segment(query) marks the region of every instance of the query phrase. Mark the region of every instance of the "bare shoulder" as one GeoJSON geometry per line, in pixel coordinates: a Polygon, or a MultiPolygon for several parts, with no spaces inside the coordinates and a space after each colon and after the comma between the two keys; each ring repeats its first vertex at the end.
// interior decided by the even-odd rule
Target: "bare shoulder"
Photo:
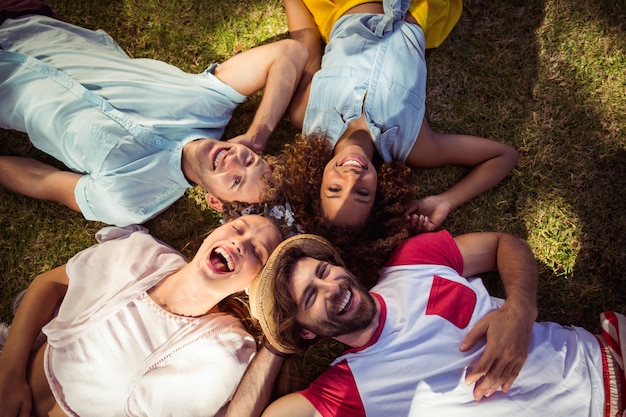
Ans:
{"type": "Polygon", "coordinates": [[[263,413],[263,417],[321,417],[321,415],[309,401],[302,395],[298,393],[292,393],[280,398],[272,403],[263,413]]]}

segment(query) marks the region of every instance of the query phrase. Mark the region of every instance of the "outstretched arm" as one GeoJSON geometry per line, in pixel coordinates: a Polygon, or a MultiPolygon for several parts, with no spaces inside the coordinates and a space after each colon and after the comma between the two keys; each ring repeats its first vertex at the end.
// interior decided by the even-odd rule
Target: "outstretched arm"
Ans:
{"type": "Polygon", "coordinates": [[[60,170],[54,167],[31,158],[8,156],[0,156],[0,185],[18,193],[37,199],[53,201],[63,204],[76,211],[81,211],[74,197],[74,189],[82,175],[72,172],[60,170]]]}
{"type": "Polygon", "coordinates": [[[431,168],[449,165],[471,167],[471,171],[466,176],[453,186],[439,195],[431,196],[421,199],[406,214],[418,213],[427,216],[430,222],[424,230],[431,231],[439,227],[451,211],[469,200],[493,187],[508,175],[519,161],[519,153],[514,148],[499,142],[475,136],[454,134],[442,134],[432,131],[425,120],[424,121],[417,140],[405,162],[412,167],[431,168]]]}
{"type": "Polygon", "coordinates": [[[242,94],[248,96],[264,88],[264,93],[251,125],[245,134],[231,140],[247,145],[256,152],[262,152],[266,145],[269,137],[285,112],[300,80],[309,53],[304,46],[290,39],[286,39],[251,49],[234,56],[215,68],[215,76],[242,94]]]}
{"type": "Polygon", "coordinates": [[[313,75],[321,68],[322,48],[322,39],[313,17],[302,0],[283,0],[288,23],[288,29],[291,37],[299,42],[308,48],[309,53],[303,75],[289,107],[289,113],[290,119],[293,125],[300,129],[302,128],[304,116],[309,97],[310,85],[313,75]]]}
{"type": "Polygon", "coordinates": [[[276,378],[284,362],[284,358],[273,353],[263,346],[248,367],[229,405],[225,417],[256,417],[260,416],[270,400],[276,378]]]}
{"type": "Polygon", "coordinates": [[[275,401],[266,409],[270,399],[276,378],[285,360],[283,355],[274,348],[270,351],[265,344],[254,358],[245,373],[228,407],[225,417],[257,417],[262,415],[266,417],[316,417],[320,415],[310,402],[300,394],[294,393],[284,396],[275,401]]]}
{"type": "Polygon", "coordinates": [[[27,376],[27,371],[33,344],[43,326],[48,323],[55,309],[66,293],[68,281],[64,265],[38,276],[30,285],[21,302],[12,322],[7,339],[0,357],[0,403],[3,404],[0,416],[29,416],[32,405],[31,401],[32,395],[27,376]]]}
{"type": "Polygon", "coordinates": [[[532,328],[537,316],[536,294],[537,286],[537,270],[535,258],[527,242],[514,236],[503,233],[473,233],[454,238],[463,256],[464,266],[463,275],[468,277],[478,273],[497,269],[503,283],[506,294],[506,298],[502,307],[488,314],[476,323],[466,336],[460,347],[461,352],[469,350],[482,338],[486,337],[485,350],[481,358],[466,378],[466,383],[471,384],[477,383],[474,390],[474,396],[476,400],[488,397],[501,387],[505,393],[509,390],[520,371],[527,357],[532,328]]]}

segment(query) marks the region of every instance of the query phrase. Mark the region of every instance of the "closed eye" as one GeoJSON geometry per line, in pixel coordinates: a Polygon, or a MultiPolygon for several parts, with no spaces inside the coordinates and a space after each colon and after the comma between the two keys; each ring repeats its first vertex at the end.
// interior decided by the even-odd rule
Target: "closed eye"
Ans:
{"type": "Polygon", "coordinates": [[[308,310],[314,301],[314,296],[316,292],[316,291],[312,286],[308,286],[305,291],[303,299],[304,309],[308,310]]]}
{"type": "Polygon", "coordinates": [[[328,262],[321,261],[318,265],[316,269],[316,277],[323,280],[325,276],[329,275],[328,274],[328,262]]]}
{"type": "Polygon", "coordinates": [[[265,262],[261,253],[255,245],[252,249],[253,255],[261,264],[265,263],[265,262]]]}

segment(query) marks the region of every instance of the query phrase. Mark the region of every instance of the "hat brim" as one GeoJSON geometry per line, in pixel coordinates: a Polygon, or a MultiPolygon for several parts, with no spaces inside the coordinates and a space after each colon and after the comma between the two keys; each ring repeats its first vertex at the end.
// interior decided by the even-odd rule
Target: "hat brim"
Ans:
{"type": "Polygon", "coordinates": [[[279,262],[286,252],[295,247],[299,248],[307,257],[322,253],[331,254],[338,265],[343,265],[339,254],[332,244],[320,236],[312,234],[300,234],[283,241],[272,253],[265,265],[252,282],[248,290],[251,314],[259,323],[266,338],[274,348],[286,354],[295,353],[297,349],[280,341],[277,332],[277,326],[274,318],[275,302],[274,291],[279,262]]]}

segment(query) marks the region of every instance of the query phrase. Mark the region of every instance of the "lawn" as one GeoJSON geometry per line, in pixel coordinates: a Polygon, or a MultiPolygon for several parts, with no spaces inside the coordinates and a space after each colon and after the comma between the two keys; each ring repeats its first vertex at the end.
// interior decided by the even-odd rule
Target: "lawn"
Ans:
{"type": "MultiPolygon", "coordinates": [[[[557,321],[598,331],[598,316],[605,308],[626,312],[626,102],[626,4],[621,0],[465,0],[462,18],[442,47],[428,52],[427,117],[435,130],[484,136],[510,144],[521,152],[521,161],[512,174],[497,187],[455,210],[444,225],[455,234],[474,231],[501,230],[528,238],[539,264],[539,319],[557,321]]],[[[92,0],[85,2],[50,0],[50,4],[71,23],[109,32],[132,57],[161,59],[190,72],[198,72],[243,50],[288,36],[280,0],[177,0],[165,3],[154,0],[92,0]]],[[[66,262],[76,252],[93,244],[95,232],[104,225],[84,220],[81,215],[52,203],[33,201],[0,188],[0,321],[10,321],[10,300],[38,274],[66,262]]],[[[162,215],[146,224],[152,234],[189,255],[194,253],[205,232],[215,225],[219,217],[199,202],[198,193],[191,192],[162,215]]],[[[443,191],[465,174],[460,168],[419,170],[420,196],[443,191]]],[[[0,155],[26,155],[56,163],[30,146],[24,134],[0,130],[0,155]]],[[[252,97],[236,114],[227,131],[227,138],[243,132],[251,119],[259,97],[252,97]]],[[[297,132],[284,120],[273,135],[269,152],[275,152],[297,132]]],[[[497,277],[487,276],[490,287],[500,294],[497,277]]],[[[302,362],[305,368],[326,361],[306,358],[302,362]]]]}

